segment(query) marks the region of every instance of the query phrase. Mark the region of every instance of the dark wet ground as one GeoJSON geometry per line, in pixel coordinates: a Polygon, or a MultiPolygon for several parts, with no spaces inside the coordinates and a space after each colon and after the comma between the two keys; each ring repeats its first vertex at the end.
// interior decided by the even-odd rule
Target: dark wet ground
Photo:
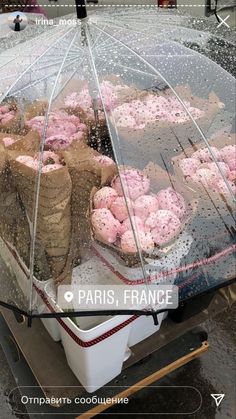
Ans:
{"type": "MultiPolygon", "coordinates": [[[[178,413],[174,417],[166,412],[176,411],[181,412],[182,405],[185,412],[194,410],[196,403],[194,393],[191,398],[188,389],[182,390],[178,392],[173,390],[172,395],[160,389],[159,391],[155,388],[148,388],[141,391],[132,398],[131,398],[128,406],[111,409],[108,418],[129,418],[142,419],[148,416],[152,418],[166,418],[173,417],[179,419],[187,418],[196,419],[234,419],[236,416],[236,398],[235,400],[236,389],[236,303],[232,309],[219,315],[213,320],[205,322],[202,326],[208,333],[208,339],[210,346],[209,351],[189,364],[170,374],[165,378],[154,385],[163,386],[191,386],[196,388],[201,394],[203,400],[201,409],[196,413],[191,415],[178,413]],[[210,395],[212,393],[225,393],[225,397],[218,409],[215,404],[210,395]],[[159,411],[165,412],[168,414],[163,415],[143,414],[150,412],[156,412],[159,411]],[[141,412],[131,416],[129,412],[141,412]],[[112,412],[119,414],[113,415],[112,412]]],[[[8,399],[9,393],[16,385],[7,365],[3,352],[0,347],[0,406],[1,410],[0,419],[8,419],[16,417],[11,410],[12,405],[16,406],[17,402],[8,399]]],[[[21,419],[25,419],[28,417],[20,415],[21,419]]],[[[139,367],[145,369],[145,363],[139,367]]],[[[42,416],[48,419],[53,416],[42,416]]],[[[101,419],[106,415],[100,415],[101,419]]]]}

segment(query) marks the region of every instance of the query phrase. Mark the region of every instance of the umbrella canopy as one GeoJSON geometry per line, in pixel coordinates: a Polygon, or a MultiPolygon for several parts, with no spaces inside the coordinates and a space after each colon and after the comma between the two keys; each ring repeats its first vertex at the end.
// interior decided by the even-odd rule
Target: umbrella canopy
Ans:
{"type": "Polygon", "coordinates": [[[184,17],[185,27],[177,31],[182,18],[164,13],[157,14],[142,9],[122,11],[118,8],[104,12],[94,12],[86,18],[86,8],[78,6],[78,14],[83,13],[81,20],[67,16],[63,24],[22,45],[16,57],[16,48],[2,55],[5,61],[0,69],[1,81],[0,129],[1,163],[0,180],[1,194],[4,198],[1,205],[1,253],[6,263],[10,263],[17,277],[9,279],[8,267],[0,293],[2,303],[14,305],[33,315],[45,315],[49,308],[52,315],[76,317],[91,310],[95,315],[98,309],[114,314],[119,310],[140,310],[152,312],[164,308],[152,301],[137,301],[119,305],[107,303],[80,305],[79,290],[96,289],[113,290],[116,297],[124,296],[122,286],[143,288],[145,292],[160,285],[177,286],[182,300],[224,285],[234,279],[235,229],[235,137],[233,124],[235,117],[234,101],[235,79],[214,61],[187,46],[191,38],[204,49],[210,38],[210,34],[189,29],[184,17]]]}

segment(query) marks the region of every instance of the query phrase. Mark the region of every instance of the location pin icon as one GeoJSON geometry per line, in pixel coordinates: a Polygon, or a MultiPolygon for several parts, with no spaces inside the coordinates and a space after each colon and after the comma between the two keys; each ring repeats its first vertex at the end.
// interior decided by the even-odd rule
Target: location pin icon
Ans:
{"type": "Polygon", "coordinates": [[[73,292],[69,291],[66,291],[64,294],[64,298],[69,304],[73,299],[74,295],[73,292]]]}

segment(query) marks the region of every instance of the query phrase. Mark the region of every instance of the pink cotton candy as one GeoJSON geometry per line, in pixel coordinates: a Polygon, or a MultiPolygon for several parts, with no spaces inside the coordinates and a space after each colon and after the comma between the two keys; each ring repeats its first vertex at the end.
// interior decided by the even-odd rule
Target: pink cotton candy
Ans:
{"type": "Polygon", "coordinates": [[[32,156],[24,155],[20,155],[22,156],[18,156],[16,159],[16,161],[20,162],[20,163],[28,165],[26,164],[29,162],[35,161],[34,160],[32,156]]]}
{"type": "Polygon", "coordinates": [[[158,201],[156,197],[151,195],[143,195],[138,198],[135,201],[133,207],[134,205],[134,211],[135,215],[139,217],[144,220],[148,217],[149,214],[158,210],[158,201]]]}
{"type": "Polygon", "coordinates": [[[10,109],[9,105],[1,105],[0,108],[0,114],[5,114],[9,112],[10,110],[10,109]]]}
{"type": "MultiPolygon", "coordinates": [[[[150,94],[142,100],[135,100],[116,107],[113,111],[113,117],[115,120],[117,126],[130,128],[143,129],[148,123],[152,123],[159,120],[174,123],[181,123],[189,121],[190,117],[183,106],[177,98],[172,96],[166,97],[150,94]]],[[[204,112],[197,108],[191,106],[189,101],[184,101],[184,105],[189,111],[194,119],[198,119],[204,115],[204,112]]]]}
{"type": "Polygon", "coordinates": [[[156,227],[157,221],[157,212],[152,212],[147,218],[145,222],[145,227],[148,231],[154,229],[156,227]]]}
{"type": "Polygon", "coordinates": [[[2,140],[3,142],[5,147],[7,147],[15,143],[17,140],[10,137],[6,137],[2,140]]]}
{"type": "MultiPolygon", "coordinates": [[[[61,165],[60,163],[59,156],[54,153],[49,151],[45,151],[43,154],[42,167],[42,173],[51,172],[49,171],[56,170],[63,167],[62,163],[61,165]]],[[[35,170],[39,170],[40,162],[40,153],[37,153],[34,157],[28,156],[18,156],[16,160],[17,161],[28,166],[29,167],[35,170]]]]}
{"type": "Polygon", "coordinates": [[[26,125],[34,130],[39,131],[40,129],[40,135],[42,130],[42,129],[45,119],[45,117],[43,116],[39,116],[35,117],[30,120],[26,121],[26,125]]]}
{"type": "MultiPolygon", "coordinates": [[[[123,252],[128,253],[137,253],[138,251],[134,235],[132,230],[129,230],[124,233],[121,238],[121,248],[123,252]]],[[[154,242],[150,233],[145,233],[141,231],[139,231],[137,235],[138,246],[140,246],[140,250],[147,252],[152,251],[154,248],[154,242]]]]}
{"type": "Polygon", "coordinates": [[[180,161],[179,165],[182,171],[184,176],[192,176],[196,171],[199,167],[201,163],[200,163],[199,159],[193,158],[185,158],[180,161]]]}
{"type": "Polygon", "coordinates": [[[103,209],[98,209],[94,210],[91,217],[91,221],[94,232],[97,239],[103,241],[107,243],[114,243],[120,233],[120,230],[121,226],[118,220],[116,220],[112,214],[109,209],[101,208],[103,209]]]}
{"type": "MultiPolygon", "coordinates": [[[[202,162],[206,162],[207,163],[213,161],[212,155],[211,154],[208,148],[206,147],[207,148],[200,149],[197,151],[193,153],[192,158],[198,159],[202,162]]],[[[214,155],[215,159],[220,161],[221,159],[221,152],[215,147],[210,147],[211,150],[214,155]]]]}
{"type": "Polygon", "coordinates": [[[62,120],[64,120],[72,123],[77,129],[80,128],[85,127],[83,126],[87,127],[83,124],[81,124],[80,118],[78,116],[74,115],[69,115],[65,113],[65,114],[64,118],[62,115],[62,120]]]}
{"type": "Polygon", "coordinates": [[[116,106],[117,102],[117,93],[119,90],[119,88],[115,87],[111,82],[107,81],[103,81],[100,86],[102,98],[106,107],[107,110],[110,111],[116,106]]]}
{"type": "Polygon", "coordinates": [[[32,169],[36,171],[39,170],[39,162],[34,160],[29,160],[26,165],[30,167],[32,169]]]}
{"type": "MultiPolygon", "coordinates": [[[[107,110],[110,111],[117,105],[118,93],[128,87],[124,85],[114,85],[109,81],[105,80],[100,83],[100,88],[103,101],[107,110]]],[[[92,98],[89,92],[88,85],[79,92],[73,92],[66,97],[65,101],[65,105],[72,108],[81,107],[85,112],[90,112],[92,108],[92,98]]],[[[98,103],[100,108],[102,108],[102,101],[98,96],[98,103]]]]}
{"type": "MultiPolygon", "coordinates": [[[[218,162],[218,164],[221,170],[227,178],[230,172],[229,166],[225,163],[223,162],[218,162]]],[[[208,163],[208,168],[218,176],[219,175],[221,175],[220,171],[218,167],[215,162],[211,163],[208,163]]]]}
{"type": "Polygon", "coordinates": [[[92,107],[92,99],[87,88],[83,88],[79,93],[75,92],[72,93],[66,97],[65,101],[65,105],[72,108],[76,108],[76,107],[80,106],[82,109],[87,110],[92,107]]]}
{"type": "Polygon", "coordinates": [[[87,130],[87,126],[83,123],[79,123],[78,125],[77,123],[77,127],[79,131],[81,131],[85,132],[87,130]]]}
{"type": "Polygon", "coordinates": [[[125,194],[130,197],[131,200],[136,200],[140,196],[148,193],[150,186],[150,181],[147,176],[140,171],[133,169],[126,169],[120,172],[120,176],[118,175],[113,178],[111,186],[116,190],[119,196],[123,196],[123,191],[122,186],[123,185],[125,194]],[[122,180],[122,184],[121,183],[122,180]]]}
{"type": "Polygon", "coordinates": [[[137,216],[131,216],[132,224],[131,226],[131,223],[130,218],[125,219],[121,225],[121,235],[123,235],[126,231],[131,230],[133,225],[133,228],[139,232],[142,231],[144,231],[144,224],[141,218],[137,216]]]}
{"type": "Polygon", "coordinates": [[[116,191],[113,188],[109,187],[103,187],[103,188],[96,192],[93,198],[94,206],[97,209],[101,208],[105,208],[110,209],[110,208],[112,204],[118,196],[116,191]]]}
{"type": "Polygon", "coordinates": [[[76,133],[77,129],[75,125],[73,123],[64,121],[62,120],[63,121],[58,121],[54,123],[50,123],[50,124],[47,129],[46,136],[47,134],[47,138],[51,136],[60,135],[65,135],[69,137],[76,133]]]}
{"type": "Polygon", "coordinates": [[[57,170],[63,167],[64,166],[59,163],[54,163],[56,164],[48,164],[42,167],[42,173],[47,173],[52,171],[57,170]]]}
{"type": "MultiPolygon", "coordinates": [[[[59,135],[64,135],[70,137],[79,131],[85,131],[86,127],[81,122],[79,117],[74,115],[70,115],[63,110],[59,110],[57,109],[49,113],[46,135],[48,137],[59,135]]],[[[46,121],[46,118],[43,116],[37,116],[26,122],[26,125],[39,133],[40,137],[43,134],[46,121]]]]}
{"type": "Polygon", "coordinates": [[[157,194],[158,204],[160,209],[165,210],[169,210],[173,212],[178,218],[182,219],[186,212],[186,206],[185,201],[181,194],[180,194],[173,189],[173,188],[169,187],[169,188],[162,190],[157,194]]]}
{"type": "Polygon", "coordinates": [[[203,185],[206,188],[211,187],[217,180],[220,176],[218,173],[218,175],[213,171],[208,168],[201,168],[196,171],[196,172],[192,177],[192,181],[203,185]]]}
{"type": "Polygon", "coordinates": [[[65,149],[69,147],[73,141],[74,140],[70,139],[65,135],[53,135],[55,136],[48,137],[45,141],[45,145],[49,146],[52,150],[56,150],[65,149]]]}
{"type": "Polygon", "coordinates": [[[34,159],[33,157],[29,156],[22,155],[17,157],[16,160],[17,161],[37,171],[39,166],[39,162],[35,160],[34,159]]]}
{"type": "Polygon", "coordinates": [[[230,159],[227,161],[229,169],[231,170],[229,171],[235,171],[236,169],[236,158],[232,158],[234,159],[230,159]]]}
{"type": "Polygon", "coordinates": [[[236,161],[236,145],[228,145],[230,146],[226,146],[220,150],[221,154],[222,160],[228,164],[228,162],[234,160],[236,161]]]}
{"type": "Polygon", "coordinates": [[[4,125],[11,121],[15,116],[14,114],[10,113],[6,113],[5,115],[4,113],[4,118],[1,119],[1,123],[4,125]]]}
{"type": "MultiPolygon", "coordinates": [[[[135,118],[130,115],[125,115],[127,116],[120,117],[117,121],[116,123],[117,127],[130,128],[137,128],[139,124],[136,122],[135,118]]],[[[146,125],[143,125],[143,129],[145,126],[146,125]]]]}
{"type": "Polygon", "coordinates": [[[93,159],[99,163],[105,166],[108,166],[115,165],[115,162],[110,158],[106,156],[100,155],[96,156],[94,156],[93,159]]]}
{"type": "MultiPolygon", "coordinates": [[[[222,178],[220,178],[215,182],[214,187],[213,191],[224,194],[230,194],[229,190],[225,182],[222,178]]],[[[229,181],[228,180],[229,188],[232,190],[233,194],[236,194],[236,186],[233,182],[229,181]]]]}
{"type": "Polygon", "coordinates": [[[110,207],[110,209],[115,218],[121,222],[125,220],[125,219],[129,217],[127,206],[128,204],[129,211],[131,214],[131,216],[133,212],[132,205],[132,201],[128,198],[126,198],[118,196],[112,203],[110,207]]]}
{"type": "Polygon", "coordinates": [[[233,171],[230,171],[228,178],[230,181],[235,182],[236,180],[236,170],[231,170],[233,171]]]}
{"type": "Polygon", "coordinates": [[[131,110],[131,105],[129,103],[125,103],[119,106],[118,106],[113,110],[112,115],[116,122],[120,119],[123,118],[127,117],[125,116],[130,116],[132,115],[131,110]]]}
{"type": "Polygon", "coordinates": [[[77,141],[81,141],[84,137],[84,133],[81,131],[79,131],[77,132],[71,136],[70,137],[69,139],[70,143],[74,141],[74,140],[77,141]]]}
{"type": "Polygon", "coordinates": [[[166,244],[173,239],[174,239],[181,229],[181,223],[179,219],[172,211],[166,210],[158,210],[155,214],[155,227],[151,230],[151,234],[155,244],[159,245],[163,245],[166,244]]]}

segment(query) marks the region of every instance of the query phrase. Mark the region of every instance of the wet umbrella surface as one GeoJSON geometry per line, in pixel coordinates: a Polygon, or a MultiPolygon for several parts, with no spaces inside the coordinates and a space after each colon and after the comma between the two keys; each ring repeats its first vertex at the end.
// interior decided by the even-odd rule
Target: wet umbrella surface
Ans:
{"type": "MultiPolygon", "coordinates": [[[[82,309],[75,297],[68,305],[60,292],[61,285],[76,294],[80,288],[109,287],[119,297],[119,285],[142,287],[147,291],[153,286],[177,285],[181,303],[235,281],[235,195],[236,191],[235,128],[235,80],[233,76],[233,54],[235,47],[227,30],[210,33],[211,25],[172,13],[154,11],[141,8],[121,9],[117,7],[104,10],[92,10],[87,17],[77,21],[74,15],[65,16],[64,23],[20,45],[1,53],[0,80],[0,249],[5,274],[1,276],[0,304],[26,312],[27,316],[67,316],[66,325],[83,333],[104,325],[107,318],[117,326],[119,313],[129,325],[133,320],[132,313],[101,303],[102,317],[92,305],[82,309]],[[79,317],[89,311],[90,317],[79,317]]],[[[138,303],[133,309],[155,313],[160,305],[138,303]]],[[[211,405],[204,417],[216,417],[211,405]]],[[[221,391],[212,377],[212,392],[221,391]]],[[[216,347],[215,358],[223,359],[216,347]]],[[[225,332],[229,349],[233,344],[225,332]]],[[[231,414],[231,407],[226,406],[227,414],[231,414]]],[[[216,331],[216,340],[222,339],[216,331]]],[[[205,365],[211,377],[209,366],[205,365]]]]}
{"type": "MultiPolygon", "coordinates": [[[[183,300],[225,284],[234,279],[235,225],[234,213],[235,189],[234,78],[214,61],[210,47],[209,58],[196,50],[206,53],[212,41],[221,51],[225,48],[219,37],[193,29],[194,24],[182,17],[145,10],[122,10],[115,8],[107,11],[94,11],[86,18],[71,24],[71,16],[66,17],[64,23],[31,41],[25,42],[23,52],[16,55],[17,47],[2,54],[1,79],[1,143],[2,151],[1,188],[5,198],[1,213],[1,235],[3,244],[21,266],[27,279],[19,284],[30,313],[37,313],[37,292],[42,288],[44,292],[49,279],[52,289],[59,284],[95,284],[100,285],[131,284],[177,284],[180,290],[179,297],[183,300]]],[[[16,303],[17,287],[7,284],[11,289],[12,299],[2,286],[1,300],[6,303],[16,303]]],[[[230,68],[231,54],[223,67],[230,68]]],[[[54,304],[54,310],[61,313],[61,307],[54,304]]],[[[75,303],[74,310],[79,310],[75,303]]]]}

